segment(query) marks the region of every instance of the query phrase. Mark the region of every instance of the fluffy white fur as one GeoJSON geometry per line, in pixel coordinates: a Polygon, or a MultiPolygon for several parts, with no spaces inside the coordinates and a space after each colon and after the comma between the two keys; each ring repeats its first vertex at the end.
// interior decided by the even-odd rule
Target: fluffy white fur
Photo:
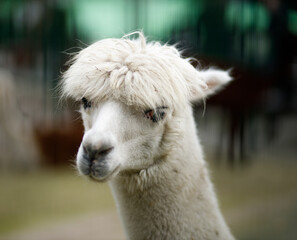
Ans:
{"type": "Polygon", "coordinates": [[[187,59],[183,59],[180,53],[175,47],[153,42],[148,43],[142,33],[138,33],[140,38],[131,40],[127,36],[121,39],[107,39],[99,41],[86,48],[75,56],[69,69],[65,74],[62,82],[63,94],[79,100],[84,99],[81,111],[85,129],[85,133],[77,157],[77,164],[79,172],[97,181],[109,181],[113,193],[125,228],[128,239],[206,239],[213,240],[217,239],[232,240],[233,238],[221,214],[212,185],[209,178],[201,147],[197,135],[191,107],[191,102],[203,99],[208,95],[213,93],[231,80],[228,72],[211,69],[202,72],[194,68],[187,59]],[[149,118],[147,112],[162,115],[156,122],[149,118]]]}

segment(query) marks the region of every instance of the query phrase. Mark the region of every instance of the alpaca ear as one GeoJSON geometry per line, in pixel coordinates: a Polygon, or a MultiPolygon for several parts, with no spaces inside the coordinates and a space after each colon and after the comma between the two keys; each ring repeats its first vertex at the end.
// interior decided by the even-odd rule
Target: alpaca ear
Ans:
{"type": "Polygon", "coordinates": [[[190,97],[190,101],[193,102],[198,101],[207,97],[215,93],[225,87],[232,79],[230,75],[230,71],[226,71],[215,69],[210,69],[203,71],[199,71],[199,81],[191,86],[190,87],[191,94],[190,97]]]}

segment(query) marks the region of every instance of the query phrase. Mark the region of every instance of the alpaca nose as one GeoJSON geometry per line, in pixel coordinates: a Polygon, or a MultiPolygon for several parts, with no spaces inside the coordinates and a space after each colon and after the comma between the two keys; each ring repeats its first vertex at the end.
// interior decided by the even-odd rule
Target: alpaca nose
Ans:
{"type": "Polygon", "coordinates": [[[83,154],[85,159],[88,160],[89,163],[91,163],[96,160],[99,160],[107,155],[112,151],[114,147],[112,145],[108,144],[103,144],[99,146],[95,146],[90,144],[85,144],[87,145],[83,145],[83,154]]]}

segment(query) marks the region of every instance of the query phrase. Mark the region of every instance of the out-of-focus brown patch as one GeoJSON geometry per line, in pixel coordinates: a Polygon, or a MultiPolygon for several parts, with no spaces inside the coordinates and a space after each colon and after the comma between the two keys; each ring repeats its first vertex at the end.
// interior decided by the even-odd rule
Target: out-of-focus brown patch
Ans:
{"type": "Polygon", "coordinates": [[[71,122],[60,124],[54,124],[50,126],[42,127],[37,127],[34,131],[38,146],[40,150],[41,154],[43,158],[43,162],[47,165],[51,165],[55,166],[60,165],[69,165],[71,161],[75,158],[76,154],[83,136],[83,127],[80,122],[76,121],[77,122],[71,122]]]}

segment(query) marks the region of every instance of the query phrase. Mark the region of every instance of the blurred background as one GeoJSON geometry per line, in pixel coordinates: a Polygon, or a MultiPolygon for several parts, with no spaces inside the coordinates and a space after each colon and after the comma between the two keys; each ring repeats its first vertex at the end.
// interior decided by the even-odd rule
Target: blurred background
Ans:
{"type": "Polygon", "coordinates": [[[0,221],[0,240],[49,239],[53,240],[78,239],[125,239],[111,194],[106,184],[95,184],[79,177],[72,166],[83,132],[76,105],[70,101],[63,108],[59,103],[57,87],[61,74],[67,67],[65,63],[72,54],[98,40],[108,37],[120,37],[129,32],[141,29],[149,39],[178,44],[184,51],[184,55],[197,57],[200,67],[216,66],[225,69],[232,69],[234,80],[224,91],[208,100],[205,111],[201,103],[193,107],[200,137],[205,150],[223,213],[237,239],[297,239],[297,99],[296,95],[297,73],[297,2],[293,0],[85,0],[0,0],[0,221]]]}

